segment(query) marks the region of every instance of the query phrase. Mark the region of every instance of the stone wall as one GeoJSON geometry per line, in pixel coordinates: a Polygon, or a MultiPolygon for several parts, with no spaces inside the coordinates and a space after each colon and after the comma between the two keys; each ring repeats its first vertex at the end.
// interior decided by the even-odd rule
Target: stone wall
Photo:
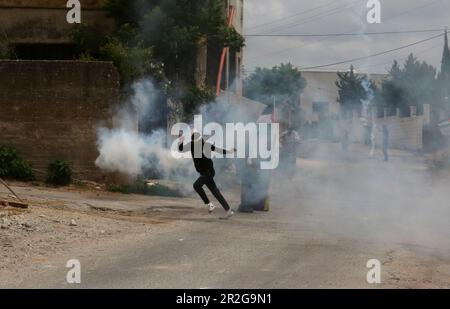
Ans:
{"type": "Polygon", "coordinates": [[[95,166],[94,162],[98,155],[96,144],[96,129],[99,124],[104,123],[108,125],[112,123],[112,106],[118,101],[119,85],[119,76],[116,69],[111,62],[56,61],[0,61],[0,145],[14,146],[36,169],[45,170],[48,163],[54,160],[67,160],[73,163],[76,176],[83,179],[101,180],[102,174],[95,166]]]}

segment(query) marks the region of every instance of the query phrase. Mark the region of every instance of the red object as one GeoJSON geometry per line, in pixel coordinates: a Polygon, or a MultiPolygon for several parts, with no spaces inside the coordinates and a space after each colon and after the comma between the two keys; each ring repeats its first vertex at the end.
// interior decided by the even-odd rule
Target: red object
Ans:
{"type": "MultiPolygon", "coordinates": [[[[225,58],[228,52],[229,52],[229,48],[228,47],[224,47],[222,51],[219,67],[216,86],[216,96],[220,96],[220,88],[222,80],[223,69],[225,61],[225,58]]],[[[228,28],[231,28],[232,26],[236,10],[233,6],[230,6],[228,16],[228,28]]]]}

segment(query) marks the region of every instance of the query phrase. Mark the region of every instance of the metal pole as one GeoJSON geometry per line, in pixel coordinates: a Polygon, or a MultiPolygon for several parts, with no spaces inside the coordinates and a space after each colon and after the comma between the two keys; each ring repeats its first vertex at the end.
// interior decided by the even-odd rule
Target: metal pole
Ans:
{"type": "Polygon", "coordinates": [[[275,124],[276,120],[276,97],[274,94],[273,99],[273,121],[275,124]]]}

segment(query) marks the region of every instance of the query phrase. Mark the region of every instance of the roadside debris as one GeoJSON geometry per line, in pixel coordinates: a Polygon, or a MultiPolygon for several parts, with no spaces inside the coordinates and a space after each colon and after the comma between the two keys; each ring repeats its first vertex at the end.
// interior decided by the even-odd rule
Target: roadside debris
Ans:
{"type": "Polygon", "coordinates": [[[0,200],[0,206],[20,208],[28,208],[28,204],[23,201],[11,188],[4,180],[0,178],[0,183],[4,185],[13,195],[13,198],[15,198],[20,202],[12,201],[0,200]]]}

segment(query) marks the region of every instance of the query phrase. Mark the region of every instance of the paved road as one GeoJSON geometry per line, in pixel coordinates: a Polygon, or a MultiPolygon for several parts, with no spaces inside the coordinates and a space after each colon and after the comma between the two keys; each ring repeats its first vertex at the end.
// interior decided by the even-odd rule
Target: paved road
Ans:
{"type": "MultiPolygon", "coordinates": [[[[189,201],[191,209],[178,217],[172,212],[170,222],[161,226],[157,232],[118,239],[114,243],[93,247],[87,246],[81,251],[73,250],[53,260],[52,267],[36,268],[29,273],[28,279],[22,282],[21,287],[142,288],[326,288],[427,287],[450,287],[450,229],[448,224],[449,210],[446,203],[450,194],[431,179],[421,158],[401,152],[395,153],[390,163],[384,164],[380,158],[367,158],[363,150],[349,159],[332,157],[333,151],[322,152],[313,159],[299,161],[300,172],[293,182],[283,183],[274,179],[272,206],[270,213],[240,214],[228,221],[219,220],[220,211],[210,216],[196,204],[196,198],[189,201]],[[82,266],[82,284],[75,286],[66,284],[66,271],[64,261],[78,257],[82,266]],[[382,264],[382,284],[373,286],[366,283],[366,264],[369,259],[378,259],[382,264]]],[[[237,204],[237,194],[228,192],[233,204],[237,204]]]]}

